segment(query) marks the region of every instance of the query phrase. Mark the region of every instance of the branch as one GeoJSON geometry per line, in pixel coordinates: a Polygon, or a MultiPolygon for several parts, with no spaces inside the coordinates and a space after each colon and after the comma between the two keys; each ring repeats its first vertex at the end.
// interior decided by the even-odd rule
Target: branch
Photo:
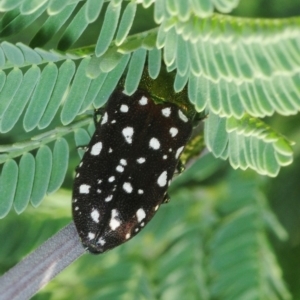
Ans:
{"type": "Polygon", "coordinates": [[[42,244],[42,245],[3,275],[0,279],[0,299],[3,300],[29,299],[64,269],[84,253],[85,251],[79,239],[74,223],[72,222],[52,237],[42,244]]]}

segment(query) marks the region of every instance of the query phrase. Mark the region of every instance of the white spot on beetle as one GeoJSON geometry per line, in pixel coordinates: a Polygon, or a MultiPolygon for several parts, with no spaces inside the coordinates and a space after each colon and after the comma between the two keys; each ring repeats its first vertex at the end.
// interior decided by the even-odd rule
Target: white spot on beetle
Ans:
{"type": "Polygon", "coordinates": [[[117,210],[116,209],[112,209],[111,213],[111,217],[109,225],[110,226],[112,230],[114,230],[120,226],[121,224],[121,223],[118,219],[118,215],[119,215],[117,210]]]}
{"type": "Polygon", "coordinates": [[[113,151],[112,148],[109,148],[109,151],[107,152],[111,153],[113,151]]]}
{"type": "Polygon", "coordinates": [[[144,163],[146,160],[144,157],[141,157],[137,159],[137,162],[140,164],[144,163]]]}
{"type": "Polygon", "coordinates": [[[77,205],[75,208],[75,211],[79,210],[79,207],[77,205]]]}
{"type": "Polygon", "coordinates": [[[163,158],[164,160],[167,159],[167,155],[163,155],[163,158]]]}
{"type": "Polygon", "coordinates": [[[120,111],[124,113],[127,113],[129,109],[129,107],[127,105],[123,104],[122,104],[120,108],[120,111]]]}
{"type": "Polygon", "coordinates": [[[113,182],[115,180],[115,176],[111,176],[108,180],[109,182],[113,182]]]}
{"type": "Polygon", "coordinates": [[[139,189],[138,192],[138,194],[143,194],[145,192],[141,189],[139,189]]]}
{"type": "Polygon", "coordinates": [[[100,179],[98,179],[97,182],[99,184],[103,181],[100,179]]]}
{"type": "Polygon", "coordinates": [[[102,142],[97,142],[99,143],[94,144],[91,149],[91,155],[99,155],[102,149],[102,142]]]}
{"type": "Polygon", "coordinates": [[[80,184],[79,191],[82,195],[83,194],[89,194],[91,186],[86,184],[82,184],[81,186],[80,184]]]}
{"type": "Polygon", "coordinates": [[[83,164],[83,163],[82,161],[79,165],[80,168],[83,164]]]}
{"type": "Polygon", "coordinates": [[[163,171],[165,172],[162,172],[157,181],[157,184],[161,187],[165,186],[167,182],[167,171],[163,171]]]}
{"type": "Polygon", "coordinates": [[[124,167],[120,165],[119,164],[116,168],[116,172],[117,171],[121,173],[124,171],[124,167]]]}
{"type": "Polygon", "coordinates": [[[159,206],[158,204],[154,209],[156,212],[158,210],[159,206]]]}
{"type": "Polygon", "coordinates": [[[98,210],[97,209],[93,209],[93,211],[91,213],[91,218],[92,218],[94,222],[99,223],[99,217],[100,215],[98,210]]]}
{"type": "Polygon", "coordinates": [[[102,247],[106,242],[102,237],[100,237],[98,241],[98,245],[99,243],[102,247]]]}
{"type": "Polygon", "coordinates": [[[77,199],[74,199],[73,202],[76,203],[77,201],[77,199]]]}
{"type": "Polygon", "coordinates": [[[130,233],[127,233],[125,237],[127,239],[129,239],[131,235],[130,233]]]}
{"type": "Polygon", "coordinates": [[[135,232],[138,232],[139,230],[139,228],[135,228],[135,232]]]}
{"type": "Polygon", "coordinates": [[[132,138],[134,131],[132,127],[125,127],[122,131],[123,136],[124,136],[127,143],[131,144],[132,142],[132,138]]]}
{"type": "Polygon", "coordinates": [[[146,224],[143,222],[140,224],[141,226],[142,227],[146,224]]]}
{"type": "Polygon", "coordinates": [[[178,148],[176,152],[175,158],[178,159],[184,148],[184,146],[183,146],[179,148],[178,148]]]}
{"type": "Polygon", "coordinates": [[[169,131],[172,137],[175,137],[178,133],[178,129],[174,127],[171,127],[169,131]]]}
{"type": "Polygon", "coordinates": [[[109,224],[112,230],[114,230],[118,227],[120,226],[120,221],[119,221],[115,219],[111,219],[109,224]]]}
{"type": "Polygon", "coordinates": [[[121,159],[120,162],[121,165],[126,166],[127,164],[127,163],[126,159],[121,159]]]}
{"type": "Polygon", "coordinates": [[[95,236],[95,234],[91,232],[89,232],[88,235],[89,240],[92,240],[95,236]]]}
{"type": "Polygon", "coordinates": [[[97,193],[100,194],[102,191],[99,189],[97,189],[97,193]]]}
{"type": "Polygon", "coordinates": [[[160,148],[160,142],[157,140],[159,139],[153,138],[152,137],[149,143],[150,148],[154,148],[152,149],[156,150],[160,148]]]}
{"type": "Polygon", "coordinates": [[[108,119],[108,115],[105,111],[104,117],[103,115],[101,123],[102,125],[106,123],[108,119]]]}
{"type": "Polygon", "coordinates": [[[170,116],[171,112],[171,108],[169,107],[162,109],[162,111],[161,111],[163,115],[163,116],[168,117],[170,116]]]}
{"type": "Polygon", "coordinates": [[[178,114],[180,119],[184,122],[187,122],[188,120],[188,119],[183,113],[181,110],[178,110],[178,114]]]}
{"type": "Polygon", "coordinates": [[[129,182],[125,182],[123,185],[123,189],[126,191],[124,192],[131,193],[133,189],[131,184],[129,182]]]}
{"type": "Polygon", "coordinates": [[[112,120],[111,123],[112,124],[116,123],[116,120],[112,120]]]}
{"type": "Polygon", "coordinates": [[[80,175],[78,172],[76,175],[76,177],[77,179],[80,175]]]}
{"type": "Polygon", "coordinates": [[[141,208],[137,210],[136,215],[138,222],[141,222],[146,216],[146,215],[145,211],[141,208]]]}
{"type": "Polygon", "coordinates": [[[144,96],[141,96],[143,97],[139,100],[139,104],[142,105],[146,105],[148,103],[148,99],[144,96]]]}
{"type": "Polygon", "coordinates": [[[108,202],[112,200],[113,196],[114,195],[109,195],[109,196],[105,198],[105,202],[108,202]]]}

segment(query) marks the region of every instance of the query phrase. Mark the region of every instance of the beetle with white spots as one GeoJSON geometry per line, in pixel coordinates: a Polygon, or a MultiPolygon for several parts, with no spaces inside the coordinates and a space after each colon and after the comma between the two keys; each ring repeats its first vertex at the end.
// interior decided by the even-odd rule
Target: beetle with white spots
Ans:
{"type": "Polygon", "coordinates": [[[131,96],[127,96],[121,90],[116,90],[109,99],[100,120],[96,125],[96,130],[80,163],[76,170],[73,192],[72,211],[75,225],[83,245],[89,252],[98,254],[110,250],[134,237],[152,218],[161,205],[168,200],[167,190],[177,166],[179,158],[191,134],[192,128],[192,123],[180,108],[171,103],[164,103],[156,104],[148,94],[143,91],[139,90],[131,96]]]}

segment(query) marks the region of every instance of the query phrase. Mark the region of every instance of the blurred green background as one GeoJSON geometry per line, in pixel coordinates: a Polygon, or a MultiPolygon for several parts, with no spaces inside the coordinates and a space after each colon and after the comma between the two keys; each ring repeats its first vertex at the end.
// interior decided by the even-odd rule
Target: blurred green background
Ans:
{"type": "MultiPolygon", "coordinates": [[[[270,125],[284,133],[289,139],[296,142],[294,163],[282,169],[278,177],[273,179],[258,175],[251,171],[233,171],[227,162],[220,161],[209,155],[205,155],[172,183],[170,190],[171,202],[163,206],[149,225],[136,237],[128,243],[103,255],[97,256],[86,254],[70,266],[37,295],[33,299],[224,299],[218,291],[216,276],[220,267],[218,248],[220,242],[217,238],[226,236],[221,230],[233,219],[237,220],[237,214],[241,214],[241,220],[253,226],[253,231],[258,239],[257,245],[261,245],[262,240],[269,244],[264,248],[260,248],[262,256],[271,257],[272,252],[278,263],[270,264],[280,268],[268,271],[280,279],[280,269],[286,286],[292,296],[290,297],[283,286],[273,287],[280,292],[270,299],[300,299],[300,124],[299,115],[289,117],[275,116],[265,119],[270,125]],[[260,222],[266,218],[265,224],[260,222]]],[[[37,209],[29,208],[19,216],[12,210],[7,217],[0,221],[0,273],[2,274],[14,265],[30,252],[71,221],[71,192],[73,171],[79,160],[74,147],[70,159],[70,168],[62,190],[46,198],[37,209]]],[[[241,0],[239,5],[232,14],[236,16],[272,18],[290,17],[300,15],[300,0],[241,0]]],[[[154,12],[150,10],[141,15],[135,26],[138,30],[151,28],[151,14],[154,12]]],[[[239,256],[244,248],[234,243],[234,233],[228,247],[233,256],[239,256]]],[[[19,139],[17,127],[13,135],[0,137],[0,145],[19,139]]],[[[258,257],[256,261],[262,274],[268,274],[258,257]]],[[[235,280],[228,274],[228,287],[235,280]]],[[[258,297],[242,298],[238,297],[234,299],[268,299],[258,297]]],[[[253,287],[261,288],[261,282],[254,282],[253,287]]],[[[253,277],[241,276],[250,282],[253,277]]],[[[279,281],[270,279],[271,284],[279,281]]],[[[253,233],[247,229],[244,234],[253,233]]],[[[230,257],[227,252],[222,257],[230,257]]],[[[77,47],[84,42],[79,40],[77,47]]],[[[91,27],[90,35],[94,34],[91,27]]]]}

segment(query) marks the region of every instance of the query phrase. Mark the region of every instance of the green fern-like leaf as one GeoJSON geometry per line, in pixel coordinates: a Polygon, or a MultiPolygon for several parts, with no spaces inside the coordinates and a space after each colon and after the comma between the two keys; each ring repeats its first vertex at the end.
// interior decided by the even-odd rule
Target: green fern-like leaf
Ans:
{"type": "Polygon", "coordinates": [[[61,138],[56,141],[54,146],[53,153],[52,167],[51,174],[47,191],[47,194],[50,194],[54,192],[58,189],[59,189],[62,184],[64,180],[65,175],[67,171],[69,159],[69,149],[68,144],[65,139],[61,138]]]}
{"type": "MultiPolygon", "coordinates": [[[[0,147],[0,163],[4,163],[0,179],[0,186],[7,197],[1,202],[0,213],[1,219],[7,215],[13,204],[17,213],[23,212],[26,208],[30,200],[33,206],[37,207],[45,196],[54,192],[60,187],[64,180],[68,168],[69,154],[69,149],[68,144],[62,136],[71,132],[75,132],[83,126],[87,126],[91,121],[88,119],[71,125],[69,128],[58,128],[44,133],[38,136],[32,137],[30,141],[16,143],[0,147]],[[46,144],[55,141],[53,148],[42,146],[46,144]],[[35,156],[31,155],[29,151],[38,150],[35,156]],[[13,159],[21,158],[18,165],[13,159]],[[9,184],[6,183],[11,180],[9,184]]],[[[87,139],[83,144],[78,146],[87,145],[87,139]]]]}
{"type": "Polygon", "coordinates": [[[268,126],[261,121],[247,116],[240,120],[232,118],[229,119],[221,118],[211,113],[205,123],[206,129],[205,133],[205,138],[208,149],[217,157],[224,159],[229,159],[233,168],[240,168],[244,170],[248,168],[254,169],[259,173],[264,175],[275,176],[278,174],[280,167],[290,164],[292,160],[292,150],[290,144],[286,139],[275,132],[268,126]]]}
{"type": "Polygon", "coordinates": [[[15,161],[13,160],[9,160],[4,164],[1,175],[0,188],[2,195],[5,195],[0,203],[0,218],[3,218],[8,213],[12,206],[13,201],[16,187],[18,178],[18,167],[15,161]]]}
{"type": "MultiPolygon", "coordinates": [[[[231,196],[225,195],[224,200],[220,207],[224,215],[221,222],[220,227],[216,229],[214,236],[210,244],[211,254],[210,267],[213,280],[211,286],[211,295],[225,299],[235,299],[249,297],[256,299],[291,299],[291,296],[282,281],[282,276],[274,254],[268,243],[266,233],[263,228],[266,228],[263,215],[269,210],[264,204],[266,200],[258,194],[255,186],[255,182],[239,178],[236,173],[230,178],[228,192],[231,196]]],[[[278,222],[274,222],[275,227],[270,229],[276,231],[281,227],[278,222]]]]}
{"type": "Polygon", "coordinates": [[[35,160],[33,156],[29,153],[25,153],[21,158],[19,165],[18,185],[17,186],[15,194],[14,206],[15,210],[18,214],[22,213],[26,208],[29,202],[34,179],[35,169],[35,160]]]}
{"type": "MultiPolygon", "coordinates": [[[[22,83],[17,91],[17,95],[10,101],[9,105],[4,112],[1,121],[1,132],[7,132],[11,130],[19,119],[29,100],[31,96],[32,92],[36,85],[38,81],[40,74],[40,69],[34,66],[28,70],[24,75],[22,83]]],[[[26,126],[27,130],[31,130],[25,122],[23,126],[26,126]]],[[[35,118],[35,116],[26,114],[31,117],[35,118]]],[[[15,81],[17,78],[12,79],[15,81]]],[[[39,100],[35,97],[36,101],[39,100]]],[[[32,120],[35,121],[35,119],[32,120]]]]}
{"type": "Polygon", "coordinates": [[[129,245],[108,254],[101,262],[101,271],[88,256],[79,265],[81,272],[87,274],[76,291],[65,288],[77,272],[71,268],[71,276],[58,280],[56,287],[74,298],[93,294],[90,298],[187,299],[292,299],[283,277],[277,254],[267,238],[269,232],[283,242],[288,236],[268,206],[260,188],[263,181],[250,171],[225,173],[225,163],[213,157],[227,160],[234,169],[253,169],[256,173],[276,177],[281,168],[291,164],[293,157],[292,142],[260,119],[278,114],[288,117],[300,112],[300,80],[299,17],[276,19],[251,19],[225,15],[238,5],[239,0],[142,0],[138,1],[106,0],[65,0],[2,0],[0,4],[0,38],[0,131],[3,137],[0,147],[0,218],[5,218],[13,207],[18,215],[28,208],[28,203],[37,208],[46,196],[58,190],[79,160],[78,156],[68,158],[73,136],[81,158],[95,128],[91,116],[93,109],[103,106],[122,78],[125,93],[133,94],[148,76],[153,79],[160,78],[160,88],[164,89],[169,83],[162,74],[166,71],[172,73],[174,92],[185,95],[178,103],[191,109],[191,115],[202,111],[206,116],[204,123],[204,134],[207,153],[170,186],[171,204],[159,211],[155,221],[129,245]],[[204,179],[201,189],[195,186],[204,179]],[[215,184],[212,189],[206,182],[215,184]],[[148,14],[150,6],[154,15],[148,14]]]}

